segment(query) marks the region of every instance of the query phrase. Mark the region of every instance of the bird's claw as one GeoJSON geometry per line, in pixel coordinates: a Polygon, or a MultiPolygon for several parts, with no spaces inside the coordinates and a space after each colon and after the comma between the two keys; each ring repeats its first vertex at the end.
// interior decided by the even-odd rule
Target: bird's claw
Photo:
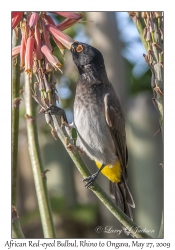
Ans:
{"type": "Polygon", "coordinates": [[[67,122],[66,121],[62,121],[61,126],[62,127],[67,127],[70,131],[71,129],[71,128],[67,122]]]}
{"type": "Polygon", "coordinates": [[[59,115],[62,121],[62,124],[65,123],[64,125],[67,124],[68,124],[68,123],[65,112],[63,109],[58,107],[54,105],[51,105],[51,106],[45,109],[44,112],[44,113],[49,111],[52,113],[50,114],[55,114],[59,115]]]}
{"type": "Polygon", "coordinates": [[[96,179],[98,175],[97,173],[94,174],[88,177],[83,179],[82,181],[84,182],[88,181],[87,182],[85,185],[86,188],[89,188],[93,183],[96,179]]]}

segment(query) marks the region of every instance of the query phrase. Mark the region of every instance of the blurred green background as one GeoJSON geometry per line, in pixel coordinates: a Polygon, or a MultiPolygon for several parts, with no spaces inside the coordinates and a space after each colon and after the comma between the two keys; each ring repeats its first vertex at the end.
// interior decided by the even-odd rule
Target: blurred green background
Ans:
{"type": "MultiPolygon", "coordinates": [[[[91,44],[102,52],[105,62],[107,72],[110,80],[114,86],[123,108],[126,120],[126,130],[129,155],[128,173],[129,179],[129,186],[135,201],[136,207],[133,211],[135,223],[143,229],[154,230],[151,237],[157,237],[159,230],[163,205],[163,173],[161,163],[163,163],[163,149],[161,133],[154,136],[159,127],[159,119],[158,114],[152,102],[152,90],[150,84],[150,80],[151,74],[146,65],[142,56],[145,51],[141,43],[138,33],[127,12],[81,12],[84,16],[83,21],[64,31],[76,40],[91,44]]],[[[80,175],[59,139],[55,141],[50,132],[50,127],[46,124],[45,119],[43,114],[37,114],[38,135],[43,163],[45,168],[50,170],[47,174],[48,191],[50,199],[56,233],[58,238],[128,238],[125,234],[118,235],[115,233],[96,233],[95,229],[97,226],[110,227],[114,230],[121,229],[117,220],[96,197],[91,191],[85,188],[80,175]]],[[[22,101],[20,107],[19,140],[19,148],[18,163],[19,167],[18,176],[18,198],[17,207],[19,214],[22,229],[26,238],[43,238],[43,234],[40,219],[28,149],[28,145],[26,128],[24,98],[25,93],[21,95],[22,101]]],[[[57,87],[60,99],[59,105],[65,109],[69,122],[73,121],[73,106],[78,72],[72,60],[70,52],[66,50],[65,61],[63,59],[59,51],[53,42],[54,53],[64,65],[63,70],[63,75],[56,71],[57,87]]],[[[108,181],[104,176],[100,175],[97,180],[108,194],[109,192],[109,185],[108,181]]],[[[96,170],[95,164],[85,156],[83,157],[92,173],[96,170]]],[[[25,81],[22,73],[21,78],[21,90],[25,81]]],[[[54,22],[59,22],[64,19],[61,17],[54,22]]],[[[39,108],[36,104],[37,112],[39,108]]]]}

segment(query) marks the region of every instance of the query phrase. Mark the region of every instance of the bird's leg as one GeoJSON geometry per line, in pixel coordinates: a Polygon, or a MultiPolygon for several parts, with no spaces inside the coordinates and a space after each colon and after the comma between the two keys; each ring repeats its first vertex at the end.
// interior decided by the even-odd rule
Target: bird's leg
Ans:
{"type": "MultiPolygon", "coordinates": [[[[83,154],[84,153],[82,149],[80,147],[76,146],[77,135],[77,133],[76,129],[73,124],[72,122],[72,124],[68,124],[68,123],[65,112],[64,110],[56,106],[52,105],[51,106],[45,109],[44,112],[45,113],[49,112],[50,110],[50,113],[54,113],[60,116],[61,122],[61,127],[65,126],[65,128],[69,136],[73,141],[74,146],[78,147],[77,148],[78,151],[83,154]]],[[[68,150],[73,152],[73,146],[69,143],[68,142],[66,147],[68,150]]]]}
{"type": "MultiPolygon", "coordinates": [[[[65,127],[68,134],[69,136],[69,131],[71,131],[71,126],[69,126],[66,115],[64,110],[54,105],[51,105],[51,106],[45,109],[44,112],[44,113],[48,113],[48,112],[52,114],[54,113],[55,114],[59,115],[59,116],[61,120],[61,129],[64,126],[65,127]]],[[[68,138],[66,136],[66,147],[68,150],[73,152],[73,146],[68,142],[68,138]]]]}
{"type": "Polygon", "coordinates": [[[50,111],[50,113],[53,113],[59,115],[62,123],[61,125],[64,126],[69,127],[66,115],[64,109],[61,108],[54,105],[51,105],[51,106],[45,109],[44,112],[44,113],[50,111]]]}
{"type": "Polygon", "coordinates": [[[98,176],[98,175],[106,165],[107,164],[102,164],[102,165],[97,172],[86,178],[85,178],[81,181],[85,182],[86,180],[87,182],[85,185],[86,189],[87,188],[90,186],[91,186],[98,176]]]}

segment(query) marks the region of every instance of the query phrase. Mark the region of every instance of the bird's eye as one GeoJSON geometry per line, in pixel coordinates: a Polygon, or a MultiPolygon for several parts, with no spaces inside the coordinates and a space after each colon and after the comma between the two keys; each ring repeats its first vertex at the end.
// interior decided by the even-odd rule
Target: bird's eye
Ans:
{"type": "Polygon", "coordinates": [[[82,52],[84,48],[83,47],[82,45],[78,45],[76,49],[76,50],[78,53],[82,52]]]}

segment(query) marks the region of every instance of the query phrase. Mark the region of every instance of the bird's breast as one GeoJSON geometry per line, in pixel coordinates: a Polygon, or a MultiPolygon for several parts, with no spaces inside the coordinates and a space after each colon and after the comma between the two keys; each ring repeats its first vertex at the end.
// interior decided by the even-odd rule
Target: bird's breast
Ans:
{"type": "Polygon", "coordinates": [[[99,95],[95,91],[95,93],[90,90],[85,92],[86,93],[76,94],[74,105],[74,121],[78,134],[78,138],[77,143],[86,153],[91,159],[107,164],[115,162],[116,158],[117,158],[114,143],[110,131],[106,122],[104,106],[103,95],[99,95]]]}

